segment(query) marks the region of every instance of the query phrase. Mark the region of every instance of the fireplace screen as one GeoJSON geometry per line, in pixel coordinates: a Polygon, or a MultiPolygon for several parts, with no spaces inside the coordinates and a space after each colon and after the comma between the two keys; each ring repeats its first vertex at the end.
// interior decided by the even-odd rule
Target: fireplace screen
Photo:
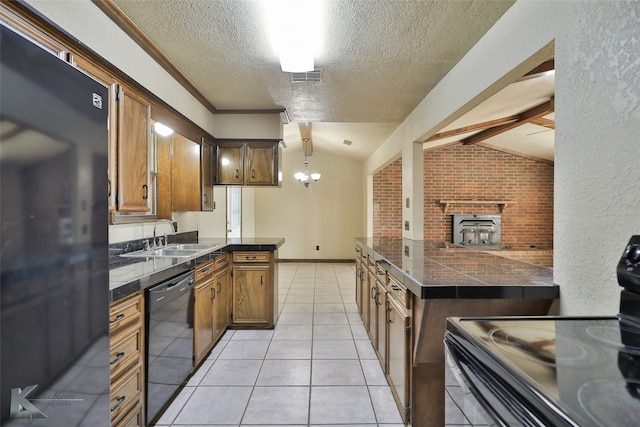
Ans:
{"type": "Polygon", "coordinates": [[[501,220],[500,215],[452,215],[453,233],[453,243],[470,247],[497,249],[501,247],[500,243],[501,239],[501,220]]]}

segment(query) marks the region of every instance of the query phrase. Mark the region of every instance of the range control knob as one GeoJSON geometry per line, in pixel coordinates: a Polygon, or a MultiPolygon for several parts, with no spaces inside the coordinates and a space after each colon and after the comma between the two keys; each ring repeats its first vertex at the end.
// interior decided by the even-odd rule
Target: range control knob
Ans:
{"type": "Polygon", "coordinates": [[[628,261],[632,263],[636,263],[640,262],[640,245],[629,245],[625,251],[624,256],[628,261]]]}

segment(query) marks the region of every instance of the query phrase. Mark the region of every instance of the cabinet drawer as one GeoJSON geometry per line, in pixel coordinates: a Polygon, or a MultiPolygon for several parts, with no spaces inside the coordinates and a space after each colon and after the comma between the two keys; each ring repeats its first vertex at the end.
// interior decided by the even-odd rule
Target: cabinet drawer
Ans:
{"type": "Polygon", "coordinates": [[[214,269],[214,261],[210,261],[197,267],[195,271],[195,280],[196,284],[203,282],[213,277],[214,269]]]}
{"type": "Polygon", "coordinates": [[[142,358],[142,349],[143,341],[141,328],[134,328],[116,337],[112,338],[110,346],[110,364],[111,378],[116,379],[128,366],[141,362],[142,358]]]}
{"type": "Polygon", "coordinates": [[[110,323],[109,328],[110,334],[113,334],[121,329],[131,325],[132,323],[141,321],[141,316],[143,312],[143,300],[141,295],[137,295],[124,301],[113,304],[110,309],[109,322],[110,323]]]}
{"type": "Polygon", "coordinates": [[[217,272],[225,268],[228,264],[229,258],[227,253],[214,257],[216,258],[213,260],[214,266],[214,270],[217,272]]]}
{"type": "Polygon", "coordinates": [[[395,301],[402,306],[408,309],[411,309],[412,301],[411,294],[407,292],[407,290],[405,286],[397,281],[393,276],[389,275],[388,290],[395,301]]]}
{"type": "Polygon", "coordinates": [[[143,413],[142,408],[142,403],[138,402],[118,423],[114,424],[114,427],[135,427],[144,426],[143,413]]]}
{"type": "Polygon", "coordinates": [[[110,406],[112,422],[122,415],[127,413],[136,403],[140,402],[142,394],[143,387],[142,364],[135,365],[120,378],[112,384],[110,406]]]}
{"type": "Polygon", "coordinates": [[[233,263],[264,263],[270,261],[270,252],[266,251],[249,251],[245,252],[233,252],[233,263]]]}

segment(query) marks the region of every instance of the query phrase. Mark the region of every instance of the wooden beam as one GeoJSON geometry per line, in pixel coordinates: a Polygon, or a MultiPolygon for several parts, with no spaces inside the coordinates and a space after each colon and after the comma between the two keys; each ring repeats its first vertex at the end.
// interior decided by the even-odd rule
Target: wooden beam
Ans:
{"type": "Polygon", "coordinates": [[[305,157],[311,156],[313,152],[313,149],[311,135],[311,123],[307,122],[300,122],[299,125],[303,149],[305,157]]]}
{"type": "Polygon", "coordinates": [[[551,129],[555,129],[555,122],[556,121],[542,117],[531,121],[531,123],[551,129]]]}
{"type": "Polygon", "coordinates": [[[555,63],[553,58],[541,64],[518,80],[521,81],[527,80],[539,77],[555,69],[555,63]]]}
{"type": "Polygon", "coordinates": [[[478,130],[482,130],[509,123],[517,120],[517,115],[511,116],[489,121],[479,123],[451,130],[438,133],[430,137],[424,141],[425,143],[437,140],[455,136],[478,130]]]}
{"type": "Polygon", "coordinates": [[[462,140],[461,142],[465,145],[475,144],[515,128],[523,124],[532,122],[534,120],[542,117],[554,111],[554,99],[553,96],[550,100],[517,115],[517,119],[513,122],[487,129],[462,140]]]}

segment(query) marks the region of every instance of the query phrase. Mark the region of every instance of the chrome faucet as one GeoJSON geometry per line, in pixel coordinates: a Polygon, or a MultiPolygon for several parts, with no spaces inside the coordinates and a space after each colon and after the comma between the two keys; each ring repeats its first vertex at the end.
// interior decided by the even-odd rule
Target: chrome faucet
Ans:
{"type": "MultiPolygon", "coordinates": [[[[175,229],[172,221],[171,221],[167,219],[159,219],[154,225],[153,236],[152,245],[154,248],[157,244],[156,243],[156,229],[158,224],[164,222],[168,223],[171,227],[172,233],[175,237],[175,229]]],[[[166,233],[164,236],[164,245],[166,246],[168,242],[167,241],[166,233]]],[[[161,246],[162,244],[158,245],[161,246]]]]}

